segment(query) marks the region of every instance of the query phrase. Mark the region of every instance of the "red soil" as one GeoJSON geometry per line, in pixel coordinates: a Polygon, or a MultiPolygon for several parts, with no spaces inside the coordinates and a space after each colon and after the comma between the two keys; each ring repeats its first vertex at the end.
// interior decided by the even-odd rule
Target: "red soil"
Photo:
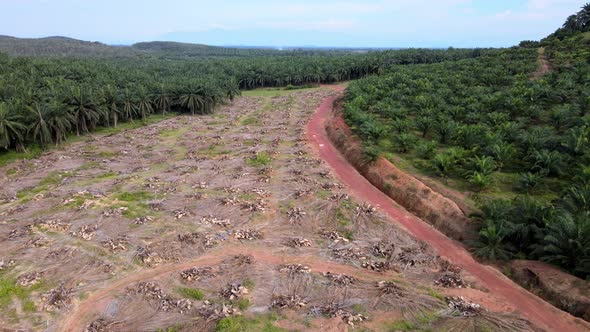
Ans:
{"type": "MultiPolygon", "coordinates": [[[[539,327],[551,331],[590,331],[590,325],[556,308],[522,288],[493,268],[480,264],[458,243],[448,238],[431,226],[418,218],[396,207],[395,203],[386,195],[370,183],[342,156],[329,139],[325,129],[325,124],[331,115],[336,96],[324,101],[307,126],[307,135],[314,148],[321,158],[327,162],[355,196],[378,207],[417,238],[429,243],[439,254],[475,277],[493,294],[504,299],[511,307],[518,308],[517,312],[539,327]]],[[[335,85],[336,90],[343,91],[344,87],[335,85]]]]}

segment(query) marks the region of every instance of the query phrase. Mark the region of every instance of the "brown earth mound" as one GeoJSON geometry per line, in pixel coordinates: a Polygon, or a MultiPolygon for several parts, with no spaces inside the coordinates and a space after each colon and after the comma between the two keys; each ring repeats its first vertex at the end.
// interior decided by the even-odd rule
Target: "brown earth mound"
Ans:
{"type": "Polygon", "coordinates": [[[542,297],[556,306],[576,316],[584,319],[590,322],[590,282],[583,280],[542,262],[536,261],[516,260],[511,262],[511,266],[512,278],[526,288],[539,293],[538,295],[542,297]]]}
{"type": "Polygon", "coordinates": [[[384,158],[379,158],[375,163],[367,163],[363,160],[362,145],[353,135],[350,129],[344,121],[338,107],[336,107],[331,119],[326,122],[326,130],[331,140],[351,164],[373,184],[406,209],[431,224],[451,238],[461,241],[474,239],[476,234],[474,225],[455,202],[435,191],[414,177],[405,173],[384,158]]]}

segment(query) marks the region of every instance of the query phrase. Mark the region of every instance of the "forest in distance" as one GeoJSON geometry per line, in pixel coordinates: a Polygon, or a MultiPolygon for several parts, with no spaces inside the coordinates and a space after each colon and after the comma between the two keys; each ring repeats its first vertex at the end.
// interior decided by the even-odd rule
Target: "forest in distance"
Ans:
{"type": "Polygon", "coordinates": [[[580,12],[570,17],[563,27],[540,42],[528,41],[510,49],[452,49],[442,50],[414,49],[363,53],[311,51],[278,56],[270,52],[225,56],[221,53],[196,57],[180,56],[174,48],[138,59],[124,57],[46,56],[23,57],[0,54],[0,154],[46,147],[62,143],[69,135],[82,135],[102,127],[116,127],[120,122],[141,121],[156,113],[210,114],[218,105],[231,101],[244,90],[266,87],[293,87],[352,80],[346,94],[345,119],[364,143],[367,160],[398,154],[418,170],[455,183],[459,188],[476,192],[477,203],[482,209],[480,239],[471,245],[477,255],[491,260],[517,258],[539,259],[559,266],[581,277],[589,277],[590,271],[590,6],[586,5],[580,12]],[[549,73],[537,79],[539,49],[552,65],[549,73]]]}

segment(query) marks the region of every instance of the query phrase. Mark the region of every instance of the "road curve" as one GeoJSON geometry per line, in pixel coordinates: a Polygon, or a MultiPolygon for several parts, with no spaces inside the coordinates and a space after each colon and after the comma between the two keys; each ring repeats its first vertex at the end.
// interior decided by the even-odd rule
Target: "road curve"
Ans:
{"type": "MultiPolygon", "coordinates": [[[[334,172],[349,189],[352,194],[359,199],[373,204],[412,234],[417,238],[430,244],[439,254],[475,277],[491,292],[519,309],[519,313],[540,328],[550,331],[590,331],[590,324],[572,316],[554,307],[540,298],[527,291],[491,267],[485,266],[474,260],[467,250],[458,243],[450,239],[417,217],[404,210],[398,209],[390,198],[374,186],[367,180],[352,166],[332,143],[328,137],[325,128],[326,121],[331,117],[334,101],[340,96],[335,96],[325,100],[313,116],[307,126],[307,136],[316,153],[331,167],[334,172]]],[[[332,88],[342,93],[345,88],[341,86],[332,86],[332,88]]]]}

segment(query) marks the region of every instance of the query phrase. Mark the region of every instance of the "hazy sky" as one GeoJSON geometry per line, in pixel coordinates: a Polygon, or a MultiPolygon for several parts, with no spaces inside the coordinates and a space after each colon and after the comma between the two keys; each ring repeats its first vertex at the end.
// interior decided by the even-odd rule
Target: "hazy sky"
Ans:
{"type": "Polygon", "coordinates": [[[237,44],[284,46],[302,45],[395,47],[424,46],[511,46],[523,39],[539,39],[552,32],[563,23],[567,16],[577,11],[588,0],[341,0],[249,0],[237,1],[157,0],[0,0],[0,34],[22,37],[39,37],[57,35],[109,43],[126,43],[155,40],[175,40],[222,45],[237,44]]]}

